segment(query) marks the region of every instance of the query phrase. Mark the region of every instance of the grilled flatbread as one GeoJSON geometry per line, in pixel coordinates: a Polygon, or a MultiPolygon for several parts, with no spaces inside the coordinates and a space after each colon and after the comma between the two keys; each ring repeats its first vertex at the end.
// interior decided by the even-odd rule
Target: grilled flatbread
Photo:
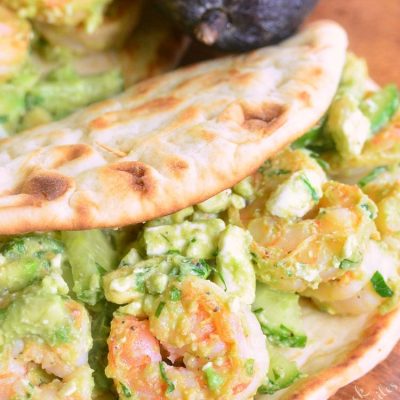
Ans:
{"type": "Polygon", "coordinates": [[[251,173],[269,156],[299,136],[318,121],[327,109],[336,91],[345,58],[347,39],[344,30],[333,22],[317,22],[301,33],[278,46],[261,49],[248,54],[228,57],[191,66],[137,84],[120,96],[94,105],[59,122],[37,128],[0,142],[0,206],[1,234],[12,234],[38,230],[75,229],[126,225],[151,219],[169,213],[205,199],[236,183],[251,173]]]}
{"type": "Polygon", "coordinates": [[[319,311],[314,307],[305,303],[302,307],[303,315],[309,343],[305,349],[288,349],[287,354],[292,360],[296,360],[300,368],[307,376],[288,388],[277,392],[273,395],[257,395],[256,400],[320,400],[327,399],[338,390],[366,374],[387,357],[400,338],[400,307],[385,315],[362,314],[358,316],[333,316],[319,311]]]}

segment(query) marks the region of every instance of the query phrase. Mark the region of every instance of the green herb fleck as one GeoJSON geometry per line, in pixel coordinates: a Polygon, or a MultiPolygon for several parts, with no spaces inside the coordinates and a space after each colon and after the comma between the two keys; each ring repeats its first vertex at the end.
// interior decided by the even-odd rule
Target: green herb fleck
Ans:
{"type": "Polygon", "coordinates": [[[264,310],[265,309],[261,307],[256,309],[252,312],[256,314],[263,312],[264,310]]]}
{"type": "Polygon", "coordinates": [[[166,254],[169,255],[179,254],[178,255],[181,253],[179,251],[175,249],[170,249],[172,250],[168,250],[166,254]]]}
{"type": "Polygon", "coordinates": [[[132,393],[130,389],[126,386],[124,384],[120,383],[121,390],[124,397],[126,398],[130,398],[132,397],[132,393]]]}
{"type": "Polygon", "coordinates": [[[344,259],[340,261],[339,268],[342,269],[346,270],[351,268],[355,265],[353,264],[357,264],[357,262],[352,260],[346,259],[344,259]]]}
{"type": "Polygon", "coordinates": [[[167,385],[166,394],[173,392],[175,390],[175,386],[171,380],[168,377],[166,373],[165,367],[165,363],[161,361],[159,364],[160,375],[167,385]]]}
{"type": "Polygon", "coordinates": [[[392,297],[394,293],[392,289],[388,286],[383,277],[379,271],[376,271],[370,280],[372,284],[375,291],[382,297],[392,297]]]}
{"type": "Polygon", "coordinates": [[[381,174],[386,171],[387,171],[387,167],[383,166],[379,166],[372,170],[369,174],[364,177],[358,182],[358,186],[362,188],[366,186],[366,185],[374,180],[381,174]]]}
{"type": "Polygon", "coordinates": [[[155,313],[155,316],[158,318],[161,314],[166,304],[164,304],[166,303],[161,301],[158,305],[155,313]]]}
{"type": "Polygon", "coordinates": [[[369,218],[372,219],[376,218],[376,214],[374,210],[368,205],[370,204],[363,203],[365,204],[361,204],[360,207],[365,210],[368,215],[369,218]]]}
{"type": "Polygon", "coordinates": [[[223,384],[224,380],[211,366],[206,366],[208,367],[204,368],[204,373],[206,381],[208,386],[211,391],[216,391],[223,384]]]}
{"type": "Polygon", "coordinates": [[[276,169],[268,172],[267,175],[269,177],[275,176],[286,175],[292,172],[290,170],[282,169],[276,169]]]}
{"type": "Polygon", "coordinates": [[[169,296],[171,301],[179,301],[181,298],[181,290],[175,287],[172,287],[170,291],[169,296]]]}
{"type": "Polygon", "coordinates": [[[301,179],[308,189],[314,202],[316,202],[316,204],[319,200],[319,198],[318,194],[315,189],[312,185],[310,181],[309,181],[307,177],[303,176],[301,176],[301,179]]]}
{"type": "Polygon", "coordinates": [[[255,360],[251,358],[249,359],[247,359],[245,363],[245,369],[248,376],[253,376],[254,374],[254,366],[255,360]]]}

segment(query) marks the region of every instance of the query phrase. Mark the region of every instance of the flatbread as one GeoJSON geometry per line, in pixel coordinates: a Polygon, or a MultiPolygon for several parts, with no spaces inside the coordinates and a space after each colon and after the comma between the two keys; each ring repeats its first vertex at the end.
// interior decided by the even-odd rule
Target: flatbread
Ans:
{"type": "Polygon", "coordinates": [[[12,234],[38,230],[80,229],[128,225],[165,215],[208,198],[251,174],[266,158],[301,135],[319,120],[328,107],[336,91],[345,59],[347,40],[344,30],[334,22],[322,21],[310,25],[307,29],[278,46],[260,49],[251,53],[214,60],[183,68],[135,85],[118,97],[96,104],[61,121],[25,132],[0,142],[0,234],[12,234]]]}
{"type": "Polygon", "coordinates": [[[279,391],[273,395],[257,395],[255,400],[326,400],[341,388],[366,374],[387,357],[400,338],[400,307],[385,315],[372,315],[364,314],[357,316],[332,316],[319,311],[305,302],[302,306],[308,339],[312,343],[308,349],[289,349],[287,353],[290,359],[297,360],[302,372],[306,372],[308,376],[286,389],[279,391]]]}

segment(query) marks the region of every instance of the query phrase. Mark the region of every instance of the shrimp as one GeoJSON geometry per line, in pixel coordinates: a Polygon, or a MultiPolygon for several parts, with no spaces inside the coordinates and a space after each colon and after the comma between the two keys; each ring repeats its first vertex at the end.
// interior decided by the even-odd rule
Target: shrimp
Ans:
{"type": "Polygon", "coordinates": [[[77,54],[86,54],[95,51],[101,51],[118,48],[122,47],[127,39],[138,23],[141,13],[143,2],[142,0],[116,0],[109,5],[102,21],[93,32],[88,32],[82,25],[76,26],[64,26],[56,25],[40,22],[35,23],[35,28],[46,38],[48,42],[55,46],[65,47],[77,54]]]}
{"type": "Polygon", "coordinates": [[[18,17],[15,13],[0,5],[0,82],[6,81],[14,76],[19,70],[27,59],[29,53],[29,49],[32,32],[30,23],[18,17]]]}
{"type": "Polygon", "coordinates": [[[384,242],[379,242],[371,240],[368,244],[365,255],[361,264],[357,270],[353,271],[346,271],[341,277],[325,282],[321,283],[317,289],[308,289],[302,292],[302,296],[310,297],[319,307],[333,314],[357,315],[362,313],[371,312],[377,309],[386,299],[380,296],[375,290],[371,282],[372,277],[377,270],[384,277],[385,281],[398,281],[399,277],[398,266],[399,268],[399,259],[397,254],[384,242]]]}
{"type": "Polygon", "coordinates": [[[80,304],[66,296],[68,289],[60,276],[54,274],[45,277],[40,284],[33,285],[19,294],[13,302],[6,308],[2,310],[0,329],[0,400],[9,400],[17,398],[85,400],[91,399],[92,385],[91,369],[88,365],[88,353],[91,346],[90,320],[86,309],[80,304]]]}
{"type": "Polygon", "coordinates": [[[112,0],[3,0],[2,3],[9,8],[17,12],[19,16],[56,25],[62,25],[75,26],[83,22],[89,31],[94,29],[101,21],[104,9],[112,0]]]}
{"type": "MultiPolygon", "coordinates": [[[[307,200],[303,202],[307,207],[297,205],[306,194],[311,181],[303,187],[304,193],[299,195],[299,186],[292,185],[290,190],[271,187],[271,182],[259,183],[256,200],[240,212],[241,222],[251,233],[254,241],[251,246],[257,279],[284,291],[300,292],[308,288],[315,288],[322,282],[339,277],[348,269],[354,269],[360,264],[366,246],[370,238],[377,234],[373,220],[376,215],[376,205],[357,187],[331,181],[323,183],[319,181],[322,190],[319,195],[318,180],[307,200]],[[284,204],[285,212],[281,212],[277,207],[269,207],[272,198],[277,192],[281,193],[280,204],[284,204]]],[[[271,164],[279,164],[277,171],[287,171],[287,176],[294,168],[286,168],[285,160],[278,156],[278,160],[272,160],[271,164]]],[[[287,185],[294,180],[289,176],[279,185],[287,185]]],[[[303,157],[301,163],[312,163],[303,157]]],[[[309,166],[301,170],[310,170],[309,166]]]]}
{"type": "Polygon", "coordinates": [[[167,289],[154,303],[152,310],[147,319],[141,320],[131,315],[116,314],[112,322],[110,336],[108,340],[109,352],[106,374],[113,379],[121,399],[133,396],[139,399],[248,399],[254,395],[266,374],[269,362],[265,339],[258,322],[247,306],[233,300],[217,285],[209,281],[193,276],[187,276],[183,279],[171,283],[167,289]]]}

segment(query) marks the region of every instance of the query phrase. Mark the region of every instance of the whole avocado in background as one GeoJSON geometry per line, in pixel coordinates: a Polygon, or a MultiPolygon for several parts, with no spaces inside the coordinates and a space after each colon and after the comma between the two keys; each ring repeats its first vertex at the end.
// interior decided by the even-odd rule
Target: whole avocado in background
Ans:
{"type": "Polygon", "coordinates": [[[305,17],[316,4],[318,0],[157,0],[160,5],[182,29],[189,33],[203,43],[225,51],[246,51],[281,41],[295,32],[305,17]]]}

